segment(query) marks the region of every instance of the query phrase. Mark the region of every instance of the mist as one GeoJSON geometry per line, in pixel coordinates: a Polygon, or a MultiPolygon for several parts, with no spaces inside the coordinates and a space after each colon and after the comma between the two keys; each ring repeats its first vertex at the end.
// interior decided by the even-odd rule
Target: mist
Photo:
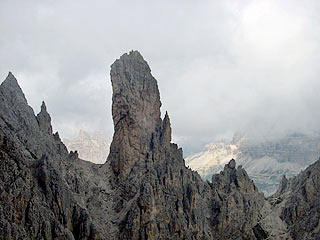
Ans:
{"type": "Polygon", "coordinates": [[[54,130],[59,132],[62,138],[76,136],[80,128],[90,132],[99,131],[111,139],[113,131],[111,112],[111,100],[112,92],[109,74],[110,65],[124,53],[133,49],[138,50],[149,64],[160,88],[163,115],[168,110],[173,130],[173,141],[183,147],[185,154],[200,150],[204,144],[221,138],[230,139],[234,133],[239,131],[256,136],[279,136],[294,131],[312,133],[320,130],[319,96],[320,86],[319,76],[320,48],[320,2],[315,0],[306,2],[296,0],[288,1],[259,0],[233,1],[190,1],[166,0],[160,2],[144,1],[17,1],[1,0],[0,5],[0,75],[4,81],[9,70],[13,72],[35,112],[40,110],[41,100],[45,101],[52,118],[54,130]]]}

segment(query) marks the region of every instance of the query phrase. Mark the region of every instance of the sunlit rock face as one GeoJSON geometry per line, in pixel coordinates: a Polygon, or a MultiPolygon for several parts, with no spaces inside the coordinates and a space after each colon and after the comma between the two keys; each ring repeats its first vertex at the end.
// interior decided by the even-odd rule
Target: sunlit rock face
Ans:
{"type": "Polygon", "coordinates": [[[62,139],[69,151],[75,151],[79,154],[79,158],[88,161],[98,164],[103,164],[106,160],[109,153],[110,144],[106,137],[101,134],[102,133],[97,132],[90,134],[84,130],[80,130],[78,135],[76,138],[62,139]]]}

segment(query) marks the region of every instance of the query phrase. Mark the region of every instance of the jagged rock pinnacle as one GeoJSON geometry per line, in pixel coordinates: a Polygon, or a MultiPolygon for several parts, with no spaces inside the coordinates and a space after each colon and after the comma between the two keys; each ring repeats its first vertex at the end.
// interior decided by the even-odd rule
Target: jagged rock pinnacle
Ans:
{"type": "Polygon", "coordinates": [[[24,94],[21,89],[14,75],[10,72],[9,72],[7,77],[6,78],[2,83],[0,86],[0,90],[3,95],[8,102],[11,106],[16,105],[20,103],[27,103],[27,101],[24,94]]]}
{"type": "Polygon", "coordinates": [[[128,54],[124,54],[111,65],[111,77],[113,92],[112,114],[113,118],[115,131],[112,144],[111,144],[109,156],[114,172],[122,178],[126,177],[129,173],[131,169],[139,159],[146,159],[151,146],[149,142],[152,142],[156,132],[161,128],[160,108],[161,106],[160,97],[157,82],[151,74],[151,71],[147,63],[138,51],[132,51],[128,54]]]}
{"type": "Polygon", "coordinates": [[[15,87],[19,87],[20,88],[17,81],[15,77],[12,73],[13,72],[9,72],[6,78],[2,83],[1,85],[10,85],[15,87]]]}
{"type": "Polygon", "coordinates": [[[36,116],[39,126],[40,130],[47,134],[49,134],[51,135],[53,131],[52,132],[51,118],[48,112],[47,111],[46,106],[44,101],[43,101],[41,106],[41,110],[37,117],[36,116]]]}
{"type": "Polygon", "coordinates": [[[42,101],[41,108],[41,112],[47,112],[47,109],[44,101],[42,101]]]}
{"type": "Polygon", "coordinates": [[[236,168],[236,161],[233,159],[231,159],[228,164],[225,165],[224,170],[219,174],[214,174],[212,177],[212,183],[217,186],[221,189],[225,189],[227,185],[229,187],[228,188],[232,185],[237,188],[242,189],[242,191],[247,192],[256,192],[257,190],[253,182],[249,177],[245,170],[243,169],[241,165],[236,168]]]}
{"type": "Polygon", "coordinates": [[[169,145],[171,141],[171,128],[170,119],[168,114],[166,110],[166,113],[162,123],[161,139],[161,143],[165,145],[169,145]]]}
{"type": "Polygon", "coordinates": [[[154,78],[151,74],[151,71],[147,63],[138,51],[132,51],[128,54],[124,54],[111,65],[111,78],[113,90],[113,98],[112,113],[115,126],[124,118],[129,115],[134,118],[145,118],[144,121],[137,122],[142,128],[151,129],[148,131],[153,131],[160,118],[160,106],[161,108],[160,96],[156,80],[154,78]]]}

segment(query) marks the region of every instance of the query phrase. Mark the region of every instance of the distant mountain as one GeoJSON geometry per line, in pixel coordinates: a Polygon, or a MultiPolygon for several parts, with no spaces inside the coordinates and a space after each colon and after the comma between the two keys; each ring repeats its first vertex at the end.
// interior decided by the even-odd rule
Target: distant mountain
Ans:
{"type": "Polygon", "coordinates": [[[284,174],[289,178],[296,175],[317,159],[320,154],[320,136],[316,134],[312,136],[308,135],[295,133],[284,137],[266,138],[250,138],[236,135],[231,142],[222,141],[206,145],[205,150],[199,153],[191,155],[186,158],[186,164],[201,175],[203,179],[210,180],[212,175],[221,171],[228,160],[233,158],[236,159],[237,163],[243,166],[254,181],[260,190],[269,195],[275,192],[284,174]]]}
{"type": "Polygon", "coordinates": [[[64,139],[63,141],[70,152],[71,151],[77,151],[79,155],[79,158],[95,163],[99,164],[103,164],[106,160],[109,152],[110,143],[108,141],[106,137],[105,137],[101,134],[97,132],[92,135],[91,135],[84,130],[79,130],[79,134],[76,138],[72,139],[64,139]]]}
{"type": "Polygon", "coordinates": [[[229,162],[232,158],[237,159],[239,155],[238,145],[236,144],[229,143],[225,141],[220,141],[216,143],[211,143],[206,145],[204,151],[188,156],[185,160],[187,165],[192,169],[197,171],[203,179],[207,180],[211,180],[213,173],[217,173],[223,170],[225,164],[229,162]]]}

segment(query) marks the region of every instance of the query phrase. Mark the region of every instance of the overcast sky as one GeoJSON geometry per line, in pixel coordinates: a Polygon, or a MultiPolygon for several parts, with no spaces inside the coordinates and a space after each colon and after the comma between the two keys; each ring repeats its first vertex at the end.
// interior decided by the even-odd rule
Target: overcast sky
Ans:
{"type": "Polygon", "coordinates": [[[162,103],[162,114],[167,109],[172,122],[174,141],[184,148],[185,153],[200,150],[204,144],[219,138],[230,138],[235,130],[257,135],[281,134],[287,131],[318,131],[320,127],[319,95],[320,91],[320,0],[292,0],[288,1],[258,0],[213,0],[207,1],[185,0],[141,1],[129,0],[101,1],[97,0],[79,1],[30,0],[26,1],[0,0],[0,76],[4,80],[9,70],[13,72],[24,91],[29,103],[37,113],[40,109],[41,101],[45,100],[56,131],[64,138],[77,136],[79,130],[100,131],[111,138],[113,131],[111,112],[111,85],[109,75],[110,65],[125,52],[138,49],[149,64],[159,85],[162,103]]]}

